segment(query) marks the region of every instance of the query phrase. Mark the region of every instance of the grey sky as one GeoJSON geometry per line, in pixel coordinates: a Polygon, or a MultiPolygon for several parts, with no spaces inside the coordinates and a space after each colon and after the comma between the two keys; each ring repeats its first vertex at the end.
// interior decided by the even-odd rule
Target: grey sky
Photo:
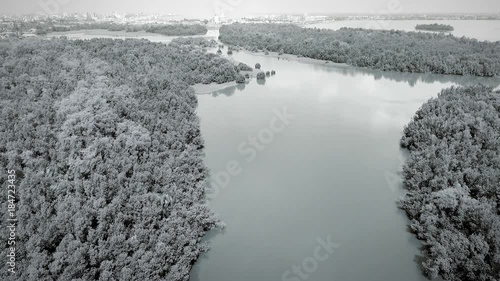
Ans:
{"type": "Polygon", "coordinates": [[[50,11],[69,12],[96,12],[103,13],[116,11],[121,12],[174,13],[187,17],[210,17],[217,11],[225,11],[226,16],[242,16],[260,13],[389,13],[395,10],[390,8],[391,4],[397,7],[396,12],[409,13],[500,13],[500,0],[477,0],[473,1],[441,0],[347,0],[340,1],[324,0],[201,0],[162,0],[77,0],[0,0],[0,14],[14,14],[43,13],[42,3],[45,3],[50,11]],[[56,3],[56,6],[50,4],[56,3]]]}

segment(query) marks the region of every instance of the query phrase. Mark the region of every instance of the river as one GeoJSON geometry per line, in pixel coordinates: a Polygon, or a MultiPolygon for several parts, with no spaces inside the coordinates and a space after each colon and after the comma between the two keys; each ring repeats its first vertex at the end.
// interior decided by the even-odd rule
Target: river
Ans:
{"type": "Polygon", "coordinates": [[[445,87],[479,82],[495,86],[499,84],[498,79],[382,72],[340,65],[309,64],[240,52],[236,52],[232,58],[253,65],[261,62],[263,70],[276,70],[277,75],[269,77],[264,84],[255,81],[207,95],[199,95],[198,115],[201,119],[201,131],[206,144],[206,164],[211,170],[218,192],[210,195],[209,205],[228,226],[222,231],[213,231],[206,237],[211,249],[201,256],[191,272],[191,281],[270,281],[274,280],[361,281],[425,281],[418,266],[421,259],[420,244],[407,230],[408,221],[404,213],[397,209],[395,202],[403,194],[398,175],[405,153],[398,144],[403,128],[422,104],[445,87]],[[331,243],[326,249],[320,245],[331,243]],[[252,144],[252,135],[257,143],[252,144]]]}

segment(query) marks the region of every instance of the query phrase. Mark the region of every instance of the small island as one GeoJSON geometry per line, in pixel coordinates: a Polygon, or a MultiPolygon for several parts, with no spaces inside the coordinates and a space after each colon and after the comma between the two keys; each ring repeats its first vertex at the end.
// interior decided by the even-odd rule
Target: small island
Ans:
{"type": "Polygon", "coordinates": [[[418,30],[430,31],[447,32],[453,31],[454,29],[451,25],[441,24],[435,23],[433,24],[422,24],[416,25],[415,29],[418,30]]]}
{"type": "Polygon", "coordinates": [[[266,74],[263,70],[261,73],[260,71],[257,75],[257,79],[259,80],[262,80],[266,78],[266,74]]]}

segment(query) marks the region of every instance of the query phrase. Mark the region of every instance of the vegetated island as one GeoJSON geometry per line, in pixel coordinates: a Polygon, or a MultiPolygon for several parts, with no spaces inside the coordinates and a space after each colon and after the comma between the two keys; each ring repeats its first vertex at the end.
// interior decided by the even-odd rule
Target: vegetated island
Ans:
{"type": "Polygon", "coordinates": [[[411,222],[411,229],[423,242],[425,259],[422,266],[429,277],[441,276],[446,280],[467,281],[471,280],[498,281],[500,274],[500,92],[492,92],[492,88],[483,86],[471,86],[445,89],[437,97],[430,100],[417,111],[413,119],[405,129],[401,144],[411,152],[403,168],[404,186],[409,192],[399,203],[401,208],[405,210],[411,222]]]}
{"type": "Polygon", "coordinates": [[[447,32],[453,31],[454,29],[451,25],[441,24],[435,23],[433,24],[422,24],[416,25],[415,29],[418,30],[432,31],[447,32]]]}
{"type": "Polygon", "coordinates": [[[440,33],[408,32],[396,30],[373,30],[346,28],[335,30],[311,28],[303,28],[290,24],[235,24],[221,26],[219,39],[226,44],[242,47],[250,51],[264,50],[289,54],[339,63],[346,63],[350,65],[388,71],[464,75],[492,77],[500,74],[500,42],[480,42],[474,39],[460,38],[440,33]]]}
{"type": "Polygon", "coordinates": [[[116,31],[137,32],[142,31],[159,34],[167,36],[184,36],[205,35],[209,31],[205,25],[197,24],[130,24],[118,23],[110,21],[102,22],[96,22],[92,21],[82,23],[78,22],[64,21],[46,20],[48,21],[42,21],[22,22],[24,21],[14,22],[11,27],[10,25],[6,30],[18,37],[24,33],[34,32],[37,35],[45,35],[52,32],[60,32],[84,30],[102,29],[110,31],[116,31]]]}
{"type": "MultiPolygon", "coordinates": [[[[16,170],[16,217],[20,223],[16,229],[16,245],[7,244],[8,235],[0,235],[1,248],[1,255],[6,257],[15,246],[16,267],[15,274],[2,269],[0,280],[187,280],[193,263],[208,246],[200,242],[201,236],[221,224],[205,204],[205,195],[209,172],[203,161],[204,145],[196,113],[197,99],[189,84],[233,81],[237,75],[233,63],[216,55],[203,52],[183,39],[167,45],[143,40],[119,40],[103,39],[81,40],[27,38],[0,40],[0,177],[7,179],[7,170],[16,170]]],[[[2,209],[7,210],[9,201],[2,200],[2,209]]]]}

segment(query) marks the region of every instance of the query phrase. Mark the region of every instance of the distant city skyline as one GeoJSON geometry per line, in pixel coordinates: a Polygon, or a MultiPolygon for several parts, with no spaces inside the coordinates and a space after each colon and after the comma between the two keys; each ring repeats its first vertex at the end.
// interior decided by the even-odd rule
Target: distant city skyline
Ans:
{"type": "Polygon", "coordinates": [[[105,1],[99,0],[2,0],[0,14],[38,14],[83,13],[87,12],[100,13],[109,13],[113,12],[126,13],[166,14],[172,13],[189,18],[209,18],[216,14],[223,14],[229,17],[240,17],[261,14],[392,14],[419,13],[477,13],[500,13],[500,1],[492,0],[469,1],[466,3],[450,0],[433,1],[429,0],[361,0],[339,1],[315,0],[304,1],[290,0],[283,6],[283,1],[275,0],[202,0],[168,1],[146,0],[137,1],[127,0],[109,0],[105,1]]]}

